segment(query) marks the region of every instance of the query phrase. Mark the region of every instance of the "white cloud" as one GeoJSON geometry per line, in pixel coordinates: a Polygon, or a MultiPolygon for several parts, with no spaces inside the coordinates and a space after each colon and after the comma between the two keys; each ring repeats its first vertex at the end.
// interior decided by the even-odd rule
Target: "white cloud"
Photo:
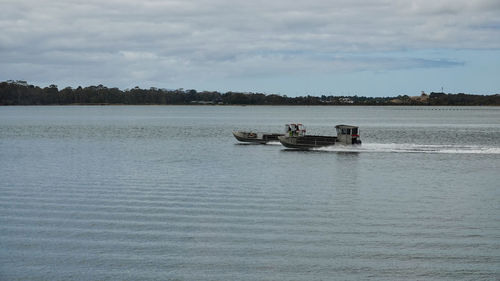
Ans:
{"type": "Polygon", "coordinates": [[[343,72],[380,69],[385,70],[404,68],[462,65],[462,60],[450,61],[445,58],[414,57],[410,52],[407,57],[378,56],[380,53],[407,50],[446,49],[500,49],[500,4],[497,0],[457,1],[416,0],[412,1],[338,0],[287,1],[195,0],[178,1],[145,0],[91,0],[83,2],[78,0],[3,0],[2,5],[3,11],[0,23],[0,75],[29,80],[34,79],[29,72],[23,71],[21,65],[31,64],[47,70],[46,78],[41,74],[36,76],[37,81],[47,81],[51,79],[72,80],[74,75],[94,82],[97,67],[103,81],[128,81],[136,79],[160,83],[180,80],[254,76],[285,75],[290,73],[343,72]],[[49,75],[51,71],[65,77],[49,75]],[[368,55],[360,60],[358,54],[368,55]]]}

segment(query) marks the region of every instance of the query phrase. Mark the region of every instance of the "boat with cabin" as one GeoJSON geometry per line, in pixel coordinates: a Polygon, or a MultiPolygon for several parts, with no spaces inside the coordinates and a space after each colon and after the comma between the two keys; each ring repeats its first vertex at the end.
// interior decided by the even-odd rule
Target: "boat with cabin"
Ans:
{"type": "Polygon", "coordinates": [[[305,129],[300,123],[300,129],[290,130],[290,125],[298,125],[296,124],[287,124],[285,127],[288,133],[277,138],[281,144],[288,148],[299,149],[307,149],[337,145],[361,145],[360,135],[360,131],[357,126],[347,125],[339,125],[335,126],[337,134],[336,136],[307,135],[305,129]]]}

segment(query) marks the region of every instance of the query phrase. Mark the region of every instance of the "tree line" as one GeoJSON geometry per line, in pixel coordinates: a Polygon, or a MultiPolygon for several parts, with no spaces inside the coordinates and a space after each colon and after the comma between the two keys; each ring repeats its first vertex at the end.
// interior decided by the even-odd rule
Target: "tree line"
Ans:
{"type": "Polygon", "coordinates": [[[7,81],[0,83],[0,105],[105,105],[109,104],[138,105],[177,105],[200,104],[229,105],[500,105],[500,95],[485,95],[433,93],[412,97],[405,95],[400,95],[393,97],[336,96],[329,95],[289,97],[285,95],[254,93],[231,92],[222,93],[215,91],[202,91],[178,89],[173,90],[153,88],[143,89],[136,87],[131,89],[121,90],[117,88],[109,88],[102,85],[73,88],[69,87],[59,90],[55,84],[43,88],[28,84],[24,81],[7,81]]]}

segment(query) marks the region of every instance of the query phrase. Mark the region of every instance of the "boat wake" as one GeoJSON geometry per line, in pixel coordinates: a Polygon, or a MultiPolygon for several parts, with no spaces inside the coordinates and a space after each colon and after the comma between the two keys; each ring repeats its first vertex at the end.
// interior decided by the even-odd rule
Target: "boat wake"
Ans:
{"type": "Polygon", "coordinates": [[[267,143],[265,144],[268,145],[281,146],[281,143],[278,141],[270,141],[267,143]]]}
{"type": "Polygon", "coordinates": [[[317,151],[346,152],[380,152],[403,153],[427,153],[462,154],[500,154],[500,147],[490,147],[471,145],[431,145],[409,144],[405,144],[389,143],[385,144],[379,143],[364,143],[360,146],[345,146],[339,145],[313,149],[317,151]]]}

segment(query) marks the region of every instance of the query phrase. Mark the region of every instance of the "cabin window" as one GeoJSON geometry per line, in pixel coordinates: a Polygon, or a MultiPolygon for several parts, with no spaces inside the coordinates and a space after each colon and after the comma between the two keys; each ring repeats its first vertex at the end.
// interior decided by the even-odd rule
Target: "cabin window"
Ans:
{"type": "Polygon", "coordinates": [[[354,135],[358,135],[358,128],[353,128],[352,131],[353,136],[354,135]]]}
{"type": "Polygon", "coordinates": [[[346,134],[350,135],[351,129],[346,129],[346,134]]]}

